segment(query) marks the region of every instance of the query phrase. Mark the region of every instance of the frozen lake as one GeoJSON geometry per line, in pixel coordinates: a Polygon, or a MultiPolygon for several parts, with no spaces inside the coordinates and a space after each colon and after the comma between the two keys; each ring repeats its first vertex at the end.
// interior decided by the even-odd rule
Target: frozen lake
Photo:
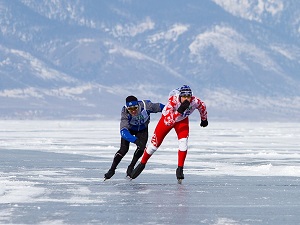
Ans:
{"type": "MultiPolygon", "coordinates": [[[[142,174],[133,181],[125,180],[125,172],[134,151],[134,144],[123,160],[111,180],[103,182],[103,175],[109,168],[120,141],[119,128],[119,121],[0,121],[0,224],[163,224],[245,225],[249,224],[293,225],[300,224],[300,149],[299,145],[300,135],[300,123],[250,123],[210,122],[208,128],[201,128],[198,122],[191,122],[188,154],[185,165],[185,179],[181,185],[177,183],[175,172],[177,165],[177,143],[174,131],[169,134],[161,146],[151,158],[142,174]]],[[[153,120],[149,129],[150,138],[157,121],[153,120]]]]}

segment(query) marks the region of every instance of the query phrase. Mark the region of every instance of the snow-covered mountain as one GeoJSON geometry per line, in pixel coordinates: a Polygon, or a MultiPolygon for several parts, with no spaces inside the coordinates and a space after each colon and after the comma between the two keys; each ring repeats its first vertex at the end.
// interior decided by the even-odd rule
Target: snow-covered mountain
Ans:
{"type": "Polygon", "coordinates": [[[187,1],[173,0],[160,1],[156,0],[59,0],[1,0],[0,5],[0,118],[71,118],[90,118],[119,117],[120,111],[127,95],[134,94],[139,98],[166,103],[169,91],[186,83],[192,87],[194,94],[200,97],[207,105],[210,120],[218,119],[231,120],[281,120],[300,121],[300,2],[296,0],[191,0],[187,1]]]}

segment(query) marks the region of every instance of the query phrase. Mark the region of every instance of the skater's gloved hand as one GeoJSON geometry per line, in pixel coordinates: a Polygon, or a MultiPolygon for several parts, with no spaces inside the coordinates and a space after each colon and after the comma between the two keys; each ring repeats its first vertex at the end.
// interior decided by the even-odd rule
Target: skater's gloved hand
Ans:
{"type": "Polygon", "coordinates": [[[189,107],[190,103],[188,100],[184,100],[186,101],[183,101],[177,110],[179,113],[183,114],[184,111],[189,107]]]}
{"type": "Polygon", "coordinates": [[[200,126],[203,127],[209,126],[208,125],[208,121],[206,120],[201,120],[200,126]]]}
{"type": "Polygon", "coordinates": [[[137,138],[134,142],[134,144],[136,144],[139,149],[142,149],[143,147],[143,143],[138,139],[137,138]]]}

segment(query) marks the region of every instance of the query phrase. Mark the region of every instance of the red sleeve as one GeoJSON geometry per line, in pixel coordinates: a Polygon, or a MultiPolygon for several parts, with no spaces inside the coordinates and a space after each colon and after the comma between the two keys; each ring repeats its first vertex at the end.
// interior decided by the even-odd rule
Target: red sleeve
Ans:
{"type": "Polygon", "coordinates": [[[163,116],[164,114],[165,118],[164,123],[169,126],[174,124],[176,120],[176,118],[180,116],[180,113],[177,112],[178,98],[177,100],[176,96],[171,96],[168,101],[167,105],[165,106],[163,116]]]}
{"type": "Polygon", "coordinates": [[[205,103],[198,98],[197,97],[198,108],[197,108],[200,114],[201,120],[207,120],[207,112],[205,103]]]}

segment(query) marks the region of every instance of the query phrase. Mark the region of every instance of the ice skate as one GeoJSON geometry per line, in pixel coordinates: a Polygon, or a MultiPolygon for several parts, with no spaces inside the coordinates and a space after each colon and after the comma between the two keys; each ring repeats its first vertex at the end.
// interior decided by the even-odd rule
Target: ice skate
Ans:
{"type": "Polygon", "coordinates": [[[176,175],[178,183],[179,184],[181,184],[183,179],[184,179],[183,168],[184,167],[178,167],[176,170],[176,175]]]}
{"type": "Polygon", "coordinates": [[[140,175],[140,173],[144,170],[145,166],[145,164],[139,163],[137,167],[133,170],[131,176],[130,175],[131,179],[134,179],[140,175]]]}
{"type": "Polygon", "coordinates": [[[127,178],[131,178],[131,175],[133,171],[134,167],[134,166],[129,165],[126,172],[127,176],[127,178]]]}
{"type": "Polygon", "coordinates": [[[115,170],[110,169],[104,176],[104,181],[109,179],[115,174],[115,170]]]}

